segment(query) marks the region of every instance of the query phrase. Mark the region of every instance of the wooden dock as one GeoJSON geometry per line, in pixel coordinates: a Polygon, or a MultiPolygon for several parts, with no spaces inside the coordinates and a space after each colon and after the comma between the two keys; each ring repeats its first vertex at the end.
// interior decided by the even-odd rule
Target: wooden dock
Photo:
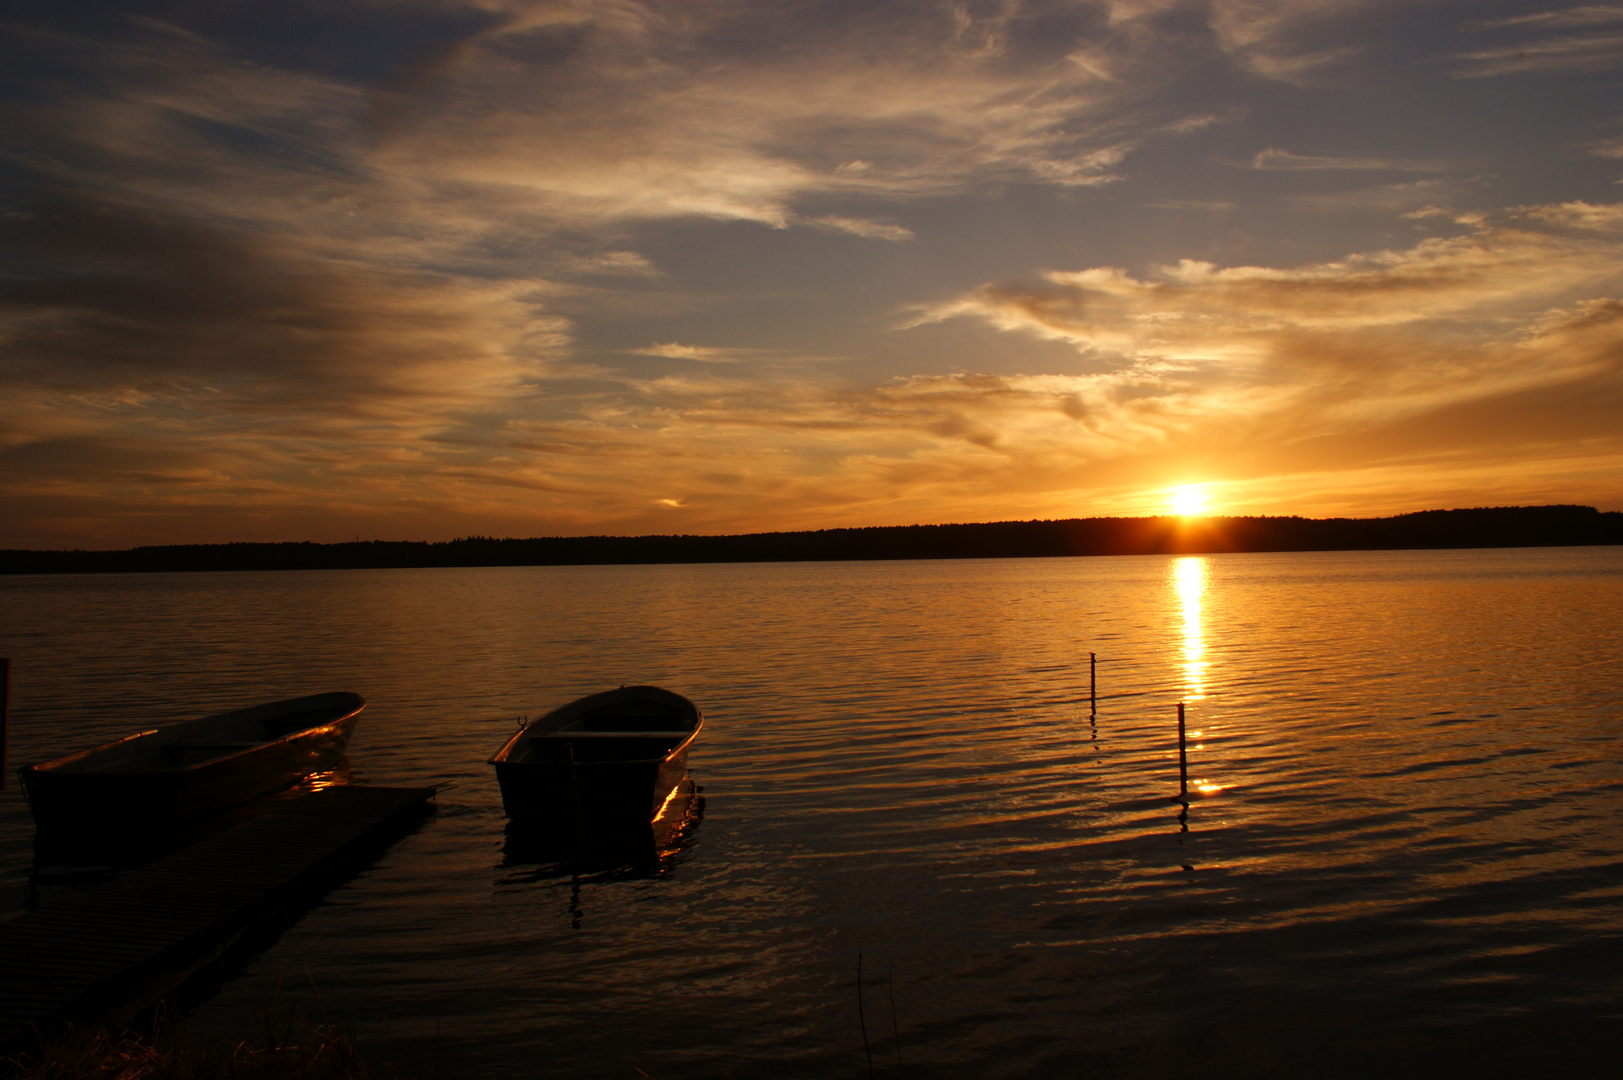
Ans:
{"type": "Polygon", "coordinates": [[[426,815],[436,789],[357,786],[333,787],[297,798],[149,864],[69,895],[0,925],[0,1053],[24,1049],[62,1023],[111,1026],[129,1022],[202,971],[248,934],[279,929],[278,924],[346,878],[426,815]]]}

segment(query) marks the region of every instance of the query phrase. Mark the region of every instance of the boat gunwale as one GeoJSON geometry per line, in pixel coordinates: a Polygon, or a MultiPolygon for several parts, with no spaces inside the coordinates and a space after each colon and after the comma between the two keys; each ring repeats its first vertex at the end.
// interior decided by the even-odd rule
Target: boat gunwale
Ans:
{"type": "Polygon", "coordinates": [[[512,768],[545,768],[557,763],[513,760],[508,757],[522,740],[555,739],[562,741],[576,737],[591,739],[667,735],[673,731],[582,732],[571,735],[565,730],[567,723],[586,711],[594,700],[630,692],[651,691],[660,697],[675,698],[684,712],[691,712],[694,722],[691,731],[683,731],[686,737],[660,756],[607,762],[578,761],[577,767],[594,768],[615,767],[668,762],[687,751],[703,727],[705,715],[686,695],[660,687],[649,685],[631,685],[586,695],[559,706],[514,733],[499,751],[487,761],[488,765],[512,768]],[[549,721],[557,721],[556,727],[533,734],[535,728],[549,721]]]}
{"type": "MultiPolygon", "coordinates": [[[[271,747],[308,736],[312,733],[336,727],[352,719],[366,707],[366,699],[349,691],[332,691],[216,713],[159,728],[139,731],[91,748],[74,752],[39,764],[22,766],[17,771],[20,778],[36,775],[59,777],[81,776],[99,778],[113,775],[134,778],[173,777],[214,767],[244,755],[260,753],[271,747]],[[89,768],[81,769],[68,768],[93,756],[154,735],[162,735],[180,728],[237,717],[247,719],[245,714],[264,712],[257,719],[271,719],[281,715],[296,715],[300,710],[274,711],[277,707],[322,699],[348,697],[356,703],[338,715],[289,732],[281,736],[244,744],[236,749],[192,763],[163,768],[118,770],[89,768]]],[[[166,740],[155,744],[152,749],[157,750],[169,745],[187,745],[179,740],[166,740]]],[[[334,701],[332,707],[342,709],[349,703],[334,701]]]]}

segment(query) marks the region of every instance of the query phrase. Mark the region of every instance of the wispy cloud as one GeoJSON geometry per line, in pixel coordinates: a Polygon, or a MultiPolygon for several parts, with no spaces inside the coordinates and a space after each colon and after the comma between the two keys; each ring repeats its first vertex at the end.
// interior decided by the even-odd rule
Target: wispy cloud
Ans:
{"type": "Polygon", "coordinates": [[[1308,81],[1325,68],[1356,55],[1359,49],[1341,37],[1340,22],[1365,10],[1382,6],[1379,0],[1217,0],[1211,5],[1210,24],[1222,48],[1247,69],[1267,78],[1296,83],[1308,81]]]}
{"type": "Polygon", "coordinates": [[[1615,136],[1594,141],[1588,145],[1587,149],[1595,156],[1611,159],[1623,159],[1623,136],[1615,136]]]}
{"type": "Polygon", "coordinates": [[[1584,5],[1553,11],[1541,11],[1466,22],[1466,31],[1498,38],[1504,43],[1454,54],[1455,76],[1462,78],[1483,78],[1526,73],[1585,73],[1612,70],[1623,65],[1623,7],[1612,5],[1584,5]]]}
{"type": "Polygon", "coordinates": [[[1462,78],[1484,78],[1514,74],[1541,72],[1593,72],[1610,70],[1623,66],[1623,34],[1575,36],[1456,54],[1456,76],[1462,78]]]}
{"type": "Polygon", "coordinates": [[[633,354],[674,359],[692,360],[710,364],[730,364],[762,359],[774,355],[767,350],[747,348],[725,348],[690,345],[671,342],[653,344],[640,349],[632,350],[633,354]]]}
{"type": "Polygon", "coordinates": [[[1352,153],[1318,154],[1299,154],[1269,146],[1255,155],[1251,162],[1251,168],[1266,171],[1378,171],[1401,172],[1439,172],[1447,170],[1448,165],[1442,162],[1388,157],[1380,155],[1352,153]]]}
{"type": "Polygon", "coordinates": [[[1606,418],[1611,403],[1623,402],[1623,263],[1612,240],[1614,209],[1586,204],[1509,210],[1464,236],[1294,269],[1178,263],[1147,279],[1108,269],[1050,273],[1041,283],[991,286],[922,314],[925,319],[964,317],[1071,342],[1091,373],[919,375],[870,385],[766,382],[723,375],[666,377],[641,387],[642,403],[597,412],[635,460],[636,433],[653,425],[679,459],[641,462],[635,483],[678,490],[696,520],[723,520],[732,501],[743,496],[787,522],[807,524],[824,515],[917,515],[938,520],[995,505],[1048,513],[1079,496],[1077,476],[1109,476],[1113,484],[1153,486],[1190,470],[1233,481],[1234,496],[1264,509],[1303,505],[1306,492],[1347,477],[1346,489],[1313,496],[1331,509],[1350,492],[1378,489],[1423,466],[1443,484],[1483,483],[1491,460],[1495,490],[1514,491],[1513,476],[1604,475],[1623,461],[1623,437],[1606,418]]]}
{"type": "MultiPolygon", "coordinates": [[[[1350,459],[1377,453],[1377,430],[1474,403],[1520,398],[1531,403],[1551,388],[1600,381],[1612,394],[1623,370],[1623,259],[1615,245],[1619,207],[1570,204],[1524,208],[1478,224],[1471,234],[1294,269],[1217,266],[1186,260],[1145,279],[1107,268],[1048,273],[1041,282],[994,285],[920,313],[919,321],[971,316],[1001,328],[1069,342],[1100,372],[1071,379],[1071,414],[1088,430],[1081,440],[1107,446],[1113,454],[1196,453],[1212,467],[1240,452],[1235,438],[1248,439],[1263,456],[1279,456],[1293,443],[1336,435],[1347,444],[1358,431],[1369,436],[1350,459]]],[[[1564,419],[1554,408],[1520,428],[1542,427],[1539,438],[1558,439],[1564,419]]],[[[1607,437],[1608,453],[1618,453],[1620,440],[1607,437]]]]}
{"type": "Polygon", "coordinates": [[[914,234],[911,230],[899,225],[876,222],[858,218],[831,215],[807,219],[807,223],[830,230],[847,233],[865,238],[899,242],[914,239],[914,234]]]}
{"type": "MultiPolygon", "coordinates": [[[[568,23],[516,20],[484,32],[436,72],[433,83],[395,104],[380,161],[438,184],[469,184],[507,192],[529,211],[579,220],[691,215],[752,220],[780,227],[792,220],[791,202],[806,194],[846,191],[907,196],[1003,175],[1082,185],[1107,182],[1136,139],[1105,119],[1120,95],[1071,61],[1064,47],[1045,49],[1010,31],[1014,10],[976,19],[951,6],[937,19],[892,19],[882,7],[841,24],[822,25],[815,36],[839,35],[816,49],[764,47],[767,41],[800,40],[782,12],[736,8],[667,9],[636,6],[617,13],[580,9],[568,23]],[[873,48],[891,48],[901,34],[909,44],[883,64],[872,63],[873,48]],[[506,103],[469,119],[469,99],[506,103]],[[529,58],[546,49],[551,63],[541,69],[529,58]]],[[[1148,63],[1129,35],[1105,35],[1093,45],[1128,65],[1148,63]]]]}
{"type": "Polygon", "coordinates": [[[1623,6],[1613,5],[1583,5],[1560,10],[1531,12],[1524,14],[1487,19],[1474,20],[1466,24],[1470,30],[1494,30],[1515,27],[1546,28],[1560,28],[1587,27],[1623,23],[1623,6]]]}
{"type": "MultiPolygon", "coordinates": [[[[104,482],[146,487],[150,504],[182,517],[205,505],[282,503],[300,521],[301,473],[319,472],[327,497],[376,506],[381,492],[413,491],[407,503],[388,500],[396,529],[475,500],[518,530],[541,514],[557,528],[668,530],[676,513],[684,530],[811,526],[832,521],[891,522],[1077,513],[1078,500],[1118,500],[1191,472],[1229,482],[1236,506],[1265,510],[1341,509],[1350,491],[1389,491],[1401,469],[1425,468],[1436,484],[1486,482],[1513,494],[1512,477],[1603,476],[1623,461],[1623,441],[1610,410],[1623,401],[1623,258],[1615,241],[1623,208],[1579,203],[1521,208],[1481,220],[1468,235],[1291,269],[1181,261],[1147,277],[1105,268],[1050,273],[1037,283],[992,285],[920,314],[921,320],[966,317],[1072,344],[1079,371],[931,374],[870,381],[755,378],[735,351],[678,343],[651,344],[640,353],[702,362],[696,370],[641,380],[600,380],[541,410],[480,430],[445,429],[433,438],[361,443],[353,425],[331,439],[306,417],[301,432],[279,431],[252,418],[214,421],[217,433],[243,428],[206,458],[163,436],[161,419],[139,427],[100,418],[143,409],[163,387],[108,385],[103,400],[50,408],[61,427],[29,436],[35,478],[22,494],[35,503],[64,497],[66,478],[88,460],[118,453],[125,463],[104,482]]],[[[29,404],[7,410],[14,426],[29,404]]]]}
{"type": "Polygon", "coordinates": [[[1148,200],[1140,205],[1150,208],[1169,210],[1184,210],[1208,212],[1232,211],[1237,205],[1234,201],[1213,200],[1166,199],[1148,200]]]}

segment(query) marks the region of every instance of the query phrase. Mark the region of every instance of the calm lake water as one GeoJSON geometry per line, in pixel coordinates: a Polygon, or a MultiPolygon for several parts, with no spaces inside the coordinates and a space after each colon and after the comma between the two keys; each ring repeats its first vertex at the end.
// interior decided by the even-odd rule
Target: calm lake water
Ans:
{"type": "MultiPolygon", "coordinates": [[[[353,1024],[368,1051],[419,1076],[868,1076],[922,1076],[1591,1075],[1616,1068],[1623,996],[1623,548],[814,564],[487,568],[390,571],[0,578],[0,654],[13,657],[12,759],[32,762],[163,722],[293,694],[351,688],[370,700],[348,757],[360,783],[454,782],[427,823],[310,913],[194,1012],[194,1028],[248,1038],[275,997],[353,1024]],[[508,852],[490,757],[517,721],[585,693],[629,682],[659,683],[692,696],[708,719],[689,762],[704,799],[702,818],[657,869],[577,869],[508,852]],[[1191,798],[1177,804],[1176,703],[1188,705],[1191,798]],[[1089,652],[1098,653],[1098,709],[1089,705],[1089,652]]],[[[0,887],[18,910],[32,859],[32,822],[14,783],[0,798],[0,887]]]]}

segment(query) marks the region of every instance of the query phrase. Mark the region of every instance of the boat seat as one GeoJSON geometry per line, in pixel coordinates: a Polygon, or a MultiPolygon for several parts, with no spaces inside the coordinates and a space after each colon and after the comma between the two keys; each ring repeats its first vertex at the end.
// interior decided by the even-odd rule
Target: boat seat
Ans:
{"type": "Polygon", "coordinates": [[[566,730],[553,732],[538,737],[553,739],[625,739],[630,738],[653,739],[686,738],[694,733],[691,729],[672,731],[649,731],[637,730],[621,732],[615,731],[578,731],[566,730]]]}
{"type": "Polygon", "coordinates": [[[177,742],[165,744],[163,749],[188,750],[240,750],[263,745],[264,740],[258,741],[241,741],[177,742]]]}

